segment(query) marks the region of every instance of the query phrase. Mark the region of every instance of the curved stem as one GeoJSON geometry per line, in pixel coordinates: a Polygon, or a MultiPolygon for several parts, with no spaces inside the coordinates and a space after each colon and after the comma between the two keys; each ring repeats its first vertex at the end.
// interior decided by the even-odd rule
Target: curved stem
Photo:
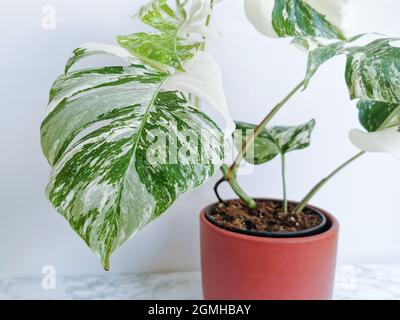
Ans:
{"type": "Polygon", "coordinates": [[[284,208],[284,212],[286,216],[288,213],[288,207],[286,183],[286,175],[285,170],[286,172],[285,159],[285,154],[283,153],[281,153],[281,166],[282,172],[281,170],[282,176],[282,182],[283,192],[284,208]]]}
{"type": "Polygon", "coordinates": [[[360,157],[365,154],[365,151],[362,151],[357,154],[345,162],[337,168],[330,174],[325,178],[318,183],[305,197],[297,206],[295,209],[294,214],[300,214],[305,207],[306,207],[308,203],[323,186],[338,173],[354,161],[360,157]]]}
{"type": "Polygon", "coordinates": [[[225,202],[220,196],[218,190],[219,186],[224,182],[225,182],[225,178],[223,177],[219,180],[218,180],[214,187],[214,192],[219,202],[219,203],[223,203],[225,202]]]}
{"type": "Polygon", "coordinates": [[[277,113],[295,94],[298,91],[304,86],[305,81],[303,80],[280,102],[272,109],[255,129],[252,135],[249,136],[247,140],[243,145],[236,158],[234,162],[229,169],[227,176],[227,180],[229,180],[233,177],[236,177],[236,174],[241,162],[248,151],[253,144],[257,136],[262,132],[265,127],[272,119],[277,113]]]}
{"type": "MultiPolygon", "coordinates": [[[[240,186],[237,181],[236,177],[232,179],[227,179],[228,168],[226,165],[222,165],[221,170],[223,173],[223,177],[216,183],[214,187],[214,191],[219,202],[224,202],[220,196],[218,190],[219,186],[225,181],[229,183],[232,189],[247,206],[251,208],[256,208],[256,202],[249,196],[245,192],[240,186]]],[[[205,26],[207,27],[210,25],[212,16],[209,14],[206,20],[205,26]]],[[[206,47],[205,38],[200,48],[201,51],[204,51],[206,47]]],[[[212,11],[215,4],[215,0],[210,0],[210,7],[212,11]]],[[[200,99],[196,97],[195,102],[195,106],[200,106],[200,99]]]]}
{"type": "MultiPolygon", "coordinates": [[[[237,182],[236,178],[231,178],[229,181],[227,178],[228,168],[226,165],[222,165],[221,170],[224,174],[223,181],[219,181],[217,183],[216,188],[218,188],[220,184],[224,181],[227,181],[232,189],[241,200],[250,208],[256,208],[257,205],[254,199],[247,195],[246,193],[237,182]]],[[[219,195],[216,196],[221,200],[220,199],[219,195]]]]}

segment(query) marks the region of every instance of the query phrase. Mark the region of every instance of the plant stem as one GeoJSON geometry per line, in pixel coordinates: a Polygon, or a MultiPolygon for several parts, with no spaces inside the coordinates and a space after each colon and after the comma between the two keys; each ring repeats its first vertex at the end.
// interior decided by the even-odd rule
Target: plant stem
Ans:
{"type": "Polygon", "coordinates": [[[285,162],[285,154],[283,153],[281,153],[281,158],[282,180],[283,194],[284,208],[284,212],[286,216],[288,213],[288,205],[287,196],[286,185],[285,162]]]}
{"type": "Polygon", "coordinates": [[[297,206],[295,209],[294,214],[300,214],[305,207],[306,207],[308,203],[323,186],[338,173],[354,161],[360,157],[365,154],[365,151],[361,151],[338,167],[330,174],[325,178],[318,183],[305,197],[297,206]]]}
{"type": "MultiPolygon", "coordinates": [[[[230,185],[232,189],[238,196],[248,207],[253,208],[257,206],[255,201],[251,197],[247,195],[245,191],[241,188],[236,179],[236,177],[232,179],[226,179],[228,171],[228,167],[226,165],[222,165],[221,170],[224,176],[215,186],[214,190],[216,194],[219,201],[222,200],[218,194],[218,187],[223,181],[227,181],[230,185]]],[[[212,16],[209,14],[206,20],[205,26],[207,27],[210,25],[212,16]]],[[[201,51],[205,51],[206,45],[205,38],[204,41],[200,48],[201,51]]],[[[211,10],[213,10],[215,2],[214,0],[211,0],[210,3],[211,10]]],[[[200,105],[200,99],[196,98],[195,103],[196,107],[200,105]]]]}
{"type": "MultiPolygon", "coordinates": [[[[235,178],[227,180],[226,177],[228,172],[228,168],[226,165],[222,165],[221,170],[223,174],[223,178],[218,181],[214,188],[214,190],[219,201],[222,202],[222,200],[218,193],[218,187],[223,181],[227,181],[230,185],[232,189],[247,206],[251,208],[256,208],[256,202],[249,196],[245,192],[240,186],[235,178]]],[[[211,22],[212,16],[213,15],[209,14],[206,19],[205,26],[208,27],[211,22]]],[[[206,47],[206,42],[204,37],[203,42],[200,48],[201,51],[205,51],[206,47]]],[[[200,106],[200,100],[197,96],[195,99],[195,106],[198,107],[200,106]]],[[[214,7],[215,0],[210,0],[210,7],[212,11],[214,7]]]]}
{"type": "MultiPolygon", "coordinates": [[[[256,208],[257,205],[255,201],[251,197],[247,195],[245,191],[241,188],[236,179],[236,177],[229,180],[226,179],[226,178],[228,171],[228,166],[224,164],[225,165],[222,165],[221,169],[224,175],[224,180],[227,181],[230,185],[232,189],[239,197],[249,208],[256,208]]],[[[219,199],[220,200],[219,196],[217,196],[219,199]]]]}
{"type": "MultiPolygon", "coordinates": [[[[196,96],[194,102],[196,108],[200,108],[201,106],[201,100],[200,98],[196,96]]],[[[210,25],[212,17],[211,12],[207,17],[206,19],[205,26],[208,27],[210,25]]],[[[203,37],[203,42],[200,47],[200,51],[205,51],[206,47],[206,39],[207,38],[203,37]]],[[[211,0],[210,3],[210,7],[212,13],[214,6],[214,4],[215,0],[211,0]]]]}
{"type": "Polygon", "coordinates": [[[236,177],[236,174],[241,162],[248,151],[253,144],[257,136],[262,132],[264,128],[272,119],[277,113],[295,94],[298,91],[304,86],[304,79],[280,102],[272,109],[255,129],[252,135],[249,136],[247,140],[242,147],[237,156],[234,162],[229,169],[227,176],[227,180],[229,180],[233,177],[236,177]]]}

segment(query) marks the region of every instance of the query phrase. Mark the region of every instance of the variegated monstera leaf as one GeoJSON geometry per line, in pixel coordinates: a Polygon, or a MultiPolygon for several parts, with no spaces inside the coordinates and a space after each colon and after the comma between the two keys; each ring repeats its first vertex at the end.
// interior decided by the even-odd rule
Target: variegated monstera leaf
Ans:
{"type": "MultiPolygon", "coordinates": [[[[264,128],[264,129],[255,139],[254,144],[245,155],[245,160],[250,163],[258,165],[265,163],[273,159],[278,155],[283,155],[289,152],[306,148],[310,145],[311,134],[315,126],[315,120],[312,120],[304,124],[297,126],[277,126],[264,128]]],[[[255,125],[242,122],[236,122],[236,129],[234,139],[236,147],[240,150],[246,141],[248,137],[256,127],[255,125]]]]}
{"type": "Polygon", "coordinates": [[[370,152],[389,152],[400,158],[400,111],[398,107],[400,103],[400,48],[398,39],[380,37],[364,45],[353,45],[354,42],[366,35],[359,35],[346,42],[342,41],[323,46],[314,39],[296,39],[295,43],[309,50],[308,66],[305,81],[306,85],[321,65],[330,59],[341,54],[346,55],[347,59],[345,76],[351,99],[359,99],[358,105],[360,122],[368,132],[355,129],[351,131],[350,138],[353,144],[362,150],[370,152]]]}
{"type": "Polygon", "coordinates": [[[158,30],[158,34],[140,33],[117,39],[122,47],[91,43],[84,45],[74,51],[65,68],[65,73],[56,80],[51,90],[47,113],[41,127],[41,142],[43,151],[52,168],[46,192],[53,205],[67,219],[71,226],[99,257],[105,269],[109,269],[110,255],[129,238],[168,209],[178,197],[204,183],[219,167],[224,156],[224,136],[219,126],[197,107],[191,106],[189,96],[200,98],[216,109],[224,117],[228,136],[233,132],[234,124],[228,113],[218,63],[209,55],[198,50],[209,34],[208,28],[203,27],[210,13],[210,0],[192,0],[189,12],[185,8],[189,1],[178,1],[174,11],[165,0],[155,0],[141,9],[139,15],[142,21],[158,30]],[[122,59],[124,65],[85,69],[71,72],[70,68],[81,59],[95,54],[108,54],[122,59]]]}
{"type": "Polygon", "coordinates": [[[109,256],[131,236],[166,211],[178,197],[202,184],[215,172],[224,156],[224,149],[219,128],[206,114],[189,104],[185,94],[190,93],[202,98],[221,112],[227,121],[227,127],[231,133],[234,125],[227,112],[219,66],[210,55],[200,52],[185,64],[186,72],[169,73],[160,71],[139,61],[123,48],[96,44],[89,44],[77,49],[67,64],[66,73],[56,80],[51,90],[47,114],[41,126],[41,137],[42,149],[52,168],[47,190],[48,197],[57,210],[67,219],[71,226],[100,258],[105,269],[109,268],[109,256]],[[124,60],[128,65],[69,71],[71,66],[84,57],[100,53],[114,55],[124,60]]]}
{"type": "Polygon", "coordinates": [[[349,0],[245,0],[245,11],[249,20],[259,32],[269,37],[292,37],[305,36],[320,37],[330,39],[345,39],[344,31],[348,10],[349,0]]]}

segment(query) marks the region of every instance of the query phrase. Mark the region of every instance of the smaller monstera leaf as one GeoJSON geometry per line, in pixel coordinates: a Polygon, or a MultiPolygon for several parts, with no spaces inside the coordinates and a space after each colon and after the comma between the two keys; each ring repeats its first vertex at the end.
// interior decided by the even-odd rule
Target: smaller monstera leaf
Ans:
{"type": "Polygon", "coordinates": [[[141,7],[136,17],[144,23],[158,31],[153,33],[144,32],[136,33],[130,35],[117,37],[117,41],[119,45],[126,49],[133,55],[163,71],[167,71],[172,68],[181,71],[185,71],[184,62],[191,59],[197,52],[207,37],[212,35],[210,29],[205,26],[207,18],[211,13],[211,7],[210,0],[192,0],[190,10],[187,12],[184,5],[177,3],[177,10],[173,10],[168,4],[168,0],[152,0],[151,2],[141,7]]]}
{"type": "MultiPolygon", "coordinates": [[[[275,143],[266,129],[264,129],[255,140],[253,145],[248,151],[245,155],[245,160],[250,163],[259,165],[269,161],[275,158],[279,153],[279,149],[275,143]]],[[[236,146],[238,150],[241,150],[248,138],[252,133],[256,127],[256,125],[246,123],[242,122],[236,121],[236,129],[234,135],[234,141],[236,146]]]]}
{"type": "Polygon", "coordinates": [[[350,133],[350,141],[358,148],[367,152],[378,152],[391,153],[400,159],[400,104],[392,104],[379,101],[364,100],[360,100],[358,104],[360,122],[367,131],[367,132],[357,129],[353,129],[350,133]]]}
{"type": "MultiPolygon", "coordinates": [[[[297,126],[276,126],[268,128],[264,128],[260,134],[256,138],[253,145],[245,156],[246,161],[250,163],[259,165],[267,162],[273,159],[280,154],[285,154],[292,151],[307,148],[310,144],[311,134],[315,126],[315,120],[312,120],[304,124],[297,126]]],[[[237,129],[234,136],[235,143],[237,148],[241,150],[249,135],[253,132],[256,127],[255,125],[241,122],[236,122],[237,129]]]]}
{"type": "Polygon", "coordinates": [[[76,49],[67,64],[67,72],[56,80],[51,90],[46,116],[41,126],[41,138],[42,150],[52,169],[46,193],[53,206],[64,216],[74,230],[99,257],[105,269],[109,269],[110,255],[129,238],[161,215],[182,195],[203,184],[219,168],[225,153],[221,129],[205,113],[190,105],[183,93],[190,93],[208,102],[226,118],[228,128],[232,128],[234,124],[227,111],[220,70],[216,61],[208,53],[200,52],[188,63],[187,72],[164,73],[136,59],[123,48],[104,45],[89,44],[76,49]],[[84,57],[99,53],[113,55],[128,62],[128,66],[110,66],[73,71],[69,71],[72,65],[84,57]]]}
{"type": "Polygon", "coordinates": [[[345,39],[344,30],[344,22],[347,16],[349,0],[245,0],[245,11],[249,20],[258,31],[263,34],[270,37],[296,37],[300,36],[311,37],[320,37],[330,39],[345,39]]]}
{"type": "Polygon", "coordinates": [[[391,153],[400,158],[400,51],[398,45],[398,39],[388,38],[379,38],[366,45],[346,48],[347,59],[346,70],[346,81],[352,99],[360,99],[358,105],[360,122],[368,132],[364,132],[356,128],[350,132],[350,139],[353,144],[360,149],[369,152],[386,152],[391,153]]]}

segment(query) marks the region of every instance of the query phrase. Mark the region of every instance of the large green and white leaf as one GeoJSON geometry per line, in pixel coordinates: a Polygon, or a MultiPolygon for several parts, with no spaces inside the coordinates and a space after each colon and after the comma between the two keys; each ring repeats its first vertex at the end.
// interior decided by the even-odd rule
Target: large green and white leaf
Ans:
{"type": "Polygon", "coordinates": [[[352,99],[362,98],[358,103],[360,122],[368,132],[364,132],[358,129],[353,129],[350,133],[350,139],[353,144],[360,149],[369,152],[389,152],[397,156],[400,156],[400,140],[399,136],[400,114],[400,51],[397,39],[381,37],[363,46],[347,46],[351,42],[357,40],[364,35],[359,35],[346,42],[340,42],[322,46],[313,39],[296,39],[295,43],[310,51],[305,85],[307,85],[311,77],[324,62],[339,54],[347,54],[346,75],[346,80],[352,99]]]}
{"type": "MultiPolygon", "coordinates": [[[[46,193],[54,206],[69,222],[72,227],[99,256],[105,268],[109,268],[109,258],[113,251],[135,233],[164,212],[181,195],[199,186],[209,178],[219,166],[224,154],[220,128],[203,112],[190,106],[178,90],[173,90],[173,75],[161,72],[136,61],[128,66],[116,66],[74,71],[61,76],[56,81],[51,91],[48,113],[41,126],[42,149],[53,169],[46,193]],[[198,143],[205,139],[195,136],[206,131],[209,143],[198,143]],[[158,145],[164,146],[167,138],[168,152],[158,145]],[[176,154],[169,151],[178,149],[176,154]],[[163,88],[167,82],[169,87],[163,88]]],[[[203,79],[193,85],[196,91],[186,87],[188,92],[211,99],[217,109],[220,102],[226,107],[226,102],[220,100],[222,87],[221,78],[209,78],[208,86],[217,86],[211,93],[202,87],[203,79]]],[[[68,63],[79,60],[75,55],[82,55],[82,51],[76,50],[68,63]]],[[[210,74],[216,74],[211,65],[210,74]]]]}
{"type": "Polygon", "coordinates": [[[344,32],[344,24],[348,11],[349,0],[245,0],[245,11],[249,20],[258,31],[263,34],[270,37],[286,37],[309,36],[326,38],[331,39],[345,39],[344,32]]]}
{"type": "Polygon", "coordinates": [[[348,53],[346,72],[346,81],[349,88],[350,94],[353,99],[361,98],[358,104],[360,122],[368,132],[357,129],[353,129],[350,133],[350,139],[353,144],[360,149],[369,152],[389,152],[400,158],[400,136],[399,132],[400,124],[400,48],[397,46],[398,40],[390,38],[383,38],[374,41],[363,47],[355,47],[347,49],[348,53]]]}
{"type": "Polygon", "coordinates": [[[178,10],[173,10],[168,4],[168,0],[152,0],[151,2],[141,7],[137,17],[144,23],[158,31],[154,33],[142,32],[124,36],[117,36],[117,42],[135,56],[159,69],[166,71],[172,68],[177,70],[184,71],[184,62],[191,59],[197,52],[207,37],[211,35],[210,29],[205,26],[207,17],[211,14],[211,9],[210,0],[194,0],[190,2],[191,6],[187,13],[185,6],[178,4],[178,10]]]}
{"type": "MultiPolygon", "coordinates": [[[[315,120],[312,120],[304,124],[297,126],[276,126],[269,128],[265,128],[255,140],[254,145],[245,156],[246,161],[255,164],[262,164],[273,159],[280,154],[285,154],[292,151],[307,148],[310,144],[311,134],[315,126],[315,120]]],[[[235,132],[235,144],[240,150],[247,139],[248,134],[256,128],[256,125],[240,122],[236,122],[237,128],[235,132]]]]}
{"type": "Polygon", "coordinates": [[[365,46],[359,47],[349,48],[346,69],[346,80],[350,93],[352,99],[360,98],[391,103],[400,103],[400,49],[398,46],[398,40],[389,38],[383,38],[374,41],[365,46]]]}

